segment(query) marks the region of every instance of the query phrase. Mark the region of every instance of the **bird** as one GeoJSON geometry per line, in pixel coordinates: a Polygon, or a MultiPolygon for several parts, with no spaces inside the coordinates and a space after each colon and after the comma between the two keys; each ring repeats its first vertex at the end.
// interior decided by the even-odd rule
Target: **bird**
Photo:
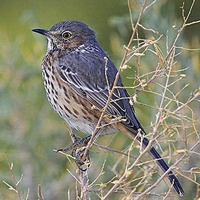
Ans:
{"type": "MultiPolygon", "coordinates": [[[[149,140],[145,137],[146,133],[136,116],[134,108],[130,101],[130,97],[127,91],[124,87],[120,76],[114,85],[116,76],[118,71],[112,61],[98,43],[96,39],[96,33],[85,23],[78,21],[63,21],[54,25],[49,29],[33,29],[32,31],[40,34],[46,36],[48,42],[47,46],[47,50],[42,62],[42,75],[45,89],[48,100],[53,108],[67,123],[72,130],[74,128],[87,134],[92,135],[109,97],[111,89],[115,86],[110,98],[110,101],[105,110],[105,115],[102,119],[101,124],[100,134],[111,133],[117,131],[124,133],[133,140],[137,139],[142,145],[144,149],[148,146],[149,140]]],[[[163,172],[167,171],[169,167],[154,147],[152,144],[148,150],[150,155],[156,162],[163,172]]],[[[180,197],[184,195],[184,191],[179,181],[172,171],[168,171],[167,177],[180,197]]]]}

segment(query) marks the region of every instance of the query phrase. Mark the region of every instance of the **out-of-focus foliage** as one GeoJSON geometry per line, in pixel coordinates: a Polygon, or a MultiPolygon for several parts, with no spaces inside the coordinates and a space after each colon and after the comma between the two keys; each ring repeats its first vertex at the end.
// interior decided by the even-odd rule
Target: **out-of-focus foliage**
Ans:
{"type": "MultiPolygon", "coordinates": [[[[3,181],[15,187],[12,171],[18,181],[22,175],[22,180],[18,185],[21,195],[25,197],[28,193],[29,199],[37,199],[37,190],[38,184],[42,184],[42,188],[45,199],[67,199],[67,193],[70,188],[71,199],[75,199],[76,189],[76,181],[66,168],[75,174],[76,166],[60,154],[56,154],[53,150],[67,146],[71,144],[71,140],[67,133],[65,122],[51,109],[46,99],[41,76],[41,62],[45,52],[45,39],[31,33],[31,29],[37,26],[47,28],[60,21],[67,19],[75,19],[87,22],[92,27],[98,31],[97,36],[100,42],[110,54],[115,64],[119,67],[123,52],[123,45],[127,43],[131,34],[130,19],[126,1],[103,1],[98,3],[91,0],[72,2],[73,1],[49,1],[45,2],[37,1],[33,3],[21,1],[1,1],[0,44],[0,138],[0,199],[17,199],[17,194],[8,187],[3,181]],[[8,162],[13,163],[12,170],[9,169],[8,162]]],[[[142,25],[148,29],[152,29],[160,33],[158,34],[153,32],[140,29],[139,36],[147,39],[152,37],[158,38],[159,34],[164,34],[158,45],[166,55],[166,36],[170,45],[176,35],[181,23],[181,10],[176,8],[181,6],[180,1],[166,1],[162,1],[155,4],[147,10],[142,19],[142,25]]],[[[96,187],[99,188],[99,184],[104,183],[116,174],[120,174],[120,170],[125,164],[124,158],[93,146],[91,153],[92,165],[89,172],[91,182],[96,178],[105,162],[105,174],[98,179],[96,187]],[[120,162],[115,167],[116,160],[120,162]]],[[[184,102],[199,85],[200,62],[199,51],[185,51],[176,58],[181,65],[177,64],[177,70],[185,69],[182,74],[187,77],[177,87],[182,88],[185,83],[191,84],[178,97],[184,102]]],[[[147,131],[151,131],[150,123],[155,121],[156,105],[160,98],[147,92],[141,92],[138,97],[138,101],[148,106],[136,106],[137,115],[147,131]]],[[[121,133],[107,136],[106,141],[101,136],[97,142],[119,150],[126,149],[131,141],[121,133]]],[[[135,79],[138,72],[137,59],[133,58],[129,63],[131,68],[122,72],[124,84],[131,87],[137,84],[135,79]]],[[[156,62],[151,52],[146,52],[141,61],[140,75],[153,71],[156,66],[156,62]]],[[[199,36],[193,33],[192,25],[187,31],[187,35],[191,32],[192,38],[181,37],[178,45],[190,48],[199,48],[199,36]]],[[[188,180],[180,177],[187,194],[185,198],[195,198],[196,185],[188,180]]],[[[200,166],[199,155],[192,154],[188,158],[188,163],[182,163],[184,171],[200,166]]],[[[136,1],[132,1],[133,21],[137,19],[140,8],[136,1]]],[[[197,120],[200,120],[200,113],[197,102],[191,105],[197,120]]],[[[161,138],[160,143],[164,150],[163,155],[167,157],[169,148],[165,143],[166,138],[161,138]]],[[[132,177],[139,176],[142,172],[135,170],[132,177]]],[[[163,191],[164,182],[160,182],[159,187],[160,191],[163,191]]],[[[135,91],[134,87],[128,90],[132,95],[135,91]]],[[[179,142],[175,140],[174,144],[179,150],[179,142]]],[[[122,196],[115,195],[113,199],[121,199],[122,196]]],[[[194,135],[190,139],[195,141],[198,137],[194,135]]],[[[92,199],[97,199],[96,195],[92,194],[92,199]]],[[[172,119],[169,124],[177,123],[172,119]]],[[[153,179],[159,177],[153,174],[153,179]]],[[[181,140],[180,148],[184,145],[181,140]]],[[[139,149],[133,150],[137,154],[139,149]]],[[[184,176],[191,176],[186,172],[184,176]]],[[[174,152],[169,152],[172,157],[174,152]]],[[[199,182],[199,176],[195,180],[199,182]]],[[[173,156],[170,161],[174,162],[173,156]]],[[[185,136],[178,136],[179,139],[185,136]]],[[[200,126],[197,122],[198,130],[200,126]]]]}

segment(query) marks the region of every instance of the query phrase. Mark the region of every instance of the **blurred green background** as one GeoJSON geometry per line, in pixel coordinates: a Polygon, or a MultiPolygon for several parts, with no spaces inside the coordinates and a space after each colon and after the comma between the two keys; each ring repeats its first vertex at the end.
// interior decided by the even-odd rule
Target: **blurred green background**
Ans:
{"type": "MultiPolygon", "coordinates": [[[[72,196],[75,195],[75,182],[73,178],[66,170],[68,167],[75,175],[75,163],[67,161],[63,155],[54,153],[53,150],[67,146],[71,144],[71,140],[67,133],[65,123],[51,108],[47,101],[43,87],[41,75],[41,62],[46,50],[46,39],[30,31],[34,28],[42,28],[47,29],[58,22],[66,20],[79,20],[86,23],[97,32],[97,40],[103,48],[109,55],[118,68],[123,54],[123,45],[127,44],[131,33],[130,22],[127,1],[123,0],[103,0],[99,1],[89,0],[57,0],[42,1],[20,0],[16,1],[6,0],[0,0],[0,128],[1,132],[0,137],[0,199],[17,199],[17,195],[14,191],[10,191],[3,181],[5,181],[14,186],[13,178],[8,166],[8,162],[13,163],[13,171],[18,181],[23,173],[22,180],[19,185],[20,190],[25,197],[29,191],[29,199],[37,199],[37,190],[38,184],[42,184],[43,192],[45,199],[67,199],[67,191],[71,188],[72,196]]],[[[180,7],[183,1],[165,0],[153,5],[142,18],[142,24],[156,30],[161,34],[166,35],[167,30],[171,29],[173,25],[179,27],[181,22],[181,12],[180,7]]],[[[200,67],[199,62],[200,60],[199,51],[187,53],[180,58],[183,60],[183,68],[190,67],[187,73],[188,81],[191,85],[189,93],[198,88],[200,81],[199,77],[200,67]]],[[[187,28],[180,40],[180,45],[185,45],[189,48],[199,48],[200,40],[199,36],[200,28],[199,24],[187,28]]],[[[151,121],[155,120],[154,111],[144,107],[136,105],[137,114],[145,128],[148,127],[151,121]]],[[[90,174],[95,173],[94,169],[101,166],[108,152],[100,153],[94,149],[91,156],[93,163],[90,174]]],[[[129,138],[117,132],[115,142],[111,142],[111,148],[123,149],[130,143],[129,138]]],[[[136,69],[133,64],[131,71],[123,72],[123,78],[125,84],[133,85],[136,69]],[[127,76],[131,77],[126,83],[127,76]]],[[[146,67],[141,71],[145,73],[154,68],[151,56],[147,56],[143,63],[146,67]]],[[[133,13],[133,20],[136,21],[140,8],[137,1],[131,1],[133,13]]],[[[200,5],[198,0],[191,15],[190,20],[200,19],[199,9],[200,5]]],[[[191,184],[184,183],[187,192],[194,195],[191,199],[195,197],[195,184],[191,184]]],[[[140,95],[138,100],[145,104],[150,104],[146,93],[140,95]]],[[[188,168],[198,166],[194,158],[188,168]]],[[[109,160],[113,163],[117,155],[110,154],[109,160]]],[[[142,32],[141,34],[146,38],[153,36],[150,33],[146,34],[142,32]]],[[[169,42],[173,40],[176,29],[170,36],[169,42]]],[[[186,10],[188,10],[190,1],[186,1],[186,10]]],[[[187,195],[184,199],[188,199],[187,195]]],[[[102,139],[99,140],[103,143],[102,139]]]]}

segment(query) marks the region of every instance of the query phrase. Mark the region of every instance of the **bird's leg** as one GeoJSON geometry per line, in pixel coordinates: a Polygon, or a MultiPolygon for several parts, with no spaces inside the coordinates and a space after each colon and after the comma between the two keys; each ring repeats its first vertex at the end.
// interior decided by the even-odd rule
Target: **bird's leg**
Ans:
{"type": "Polygon", "coordinates": [[[84,138],[83,138],[78,141],[77,142],[76,146],[72,151],[72,155],[76,157],[76,164],[80,170],[85,171],[89,168],[90,164],[89,152],[88,150],[86,155],[85,156],[86,147],[91,137],[92,136],[88,136],[84,138]]]}
{"type": "Polygon", "coordinates": [[[57,150],[57,152],[61,152],[65,153],[73,149],[74,149],[74,148],[76,145],[78,141],[80,141],[81,138],[75,135],[71,129],[71,128],[68,127],[69,134],[72,140],[73,144],[68,147],[67,147],[63,149],[61,148],[57,150]]]}
{"type": "Polygon", "coordinates": [[[76,161],[75,161],[77,165],[80,170],[84,171],[88,169],[90,165],[89,152],[88,152],[86,156],[84,156],[86,148],[87,145],[91,137],[91,135],[88,136],[84,138],[80,138],[75,135],[75,134],[71,132],[70,134],[71,138],[72,136],[73,144],[68,147],[64,149],[58,149],[57,152],[64,152],[64,153],[68,151],[72,150],[72,156],[76,158],[76,161]]]}

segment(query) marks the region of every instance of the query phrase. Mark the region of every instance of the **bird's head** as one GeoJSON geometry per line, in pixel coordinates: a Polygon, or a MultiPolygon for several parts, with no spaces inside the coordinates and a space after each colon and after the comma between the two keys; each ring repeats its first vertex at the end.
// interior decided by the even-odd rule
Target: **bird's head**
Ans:
{"type": "Polygon", "coordinates": [[[33,29],[32,31],[36,32],[43,35],[47,37],[48,41],[48,51],[56,49],[62,49],[60,50],[71,49],[75,49],[79,47],[80,46],[85,44],[91,40],[95,40],[95,32],[92,30],[85,24],[81,22],[77,21],[64,21],[54,25],[51,29],[47,30],[43,29],[33,29]]]}

